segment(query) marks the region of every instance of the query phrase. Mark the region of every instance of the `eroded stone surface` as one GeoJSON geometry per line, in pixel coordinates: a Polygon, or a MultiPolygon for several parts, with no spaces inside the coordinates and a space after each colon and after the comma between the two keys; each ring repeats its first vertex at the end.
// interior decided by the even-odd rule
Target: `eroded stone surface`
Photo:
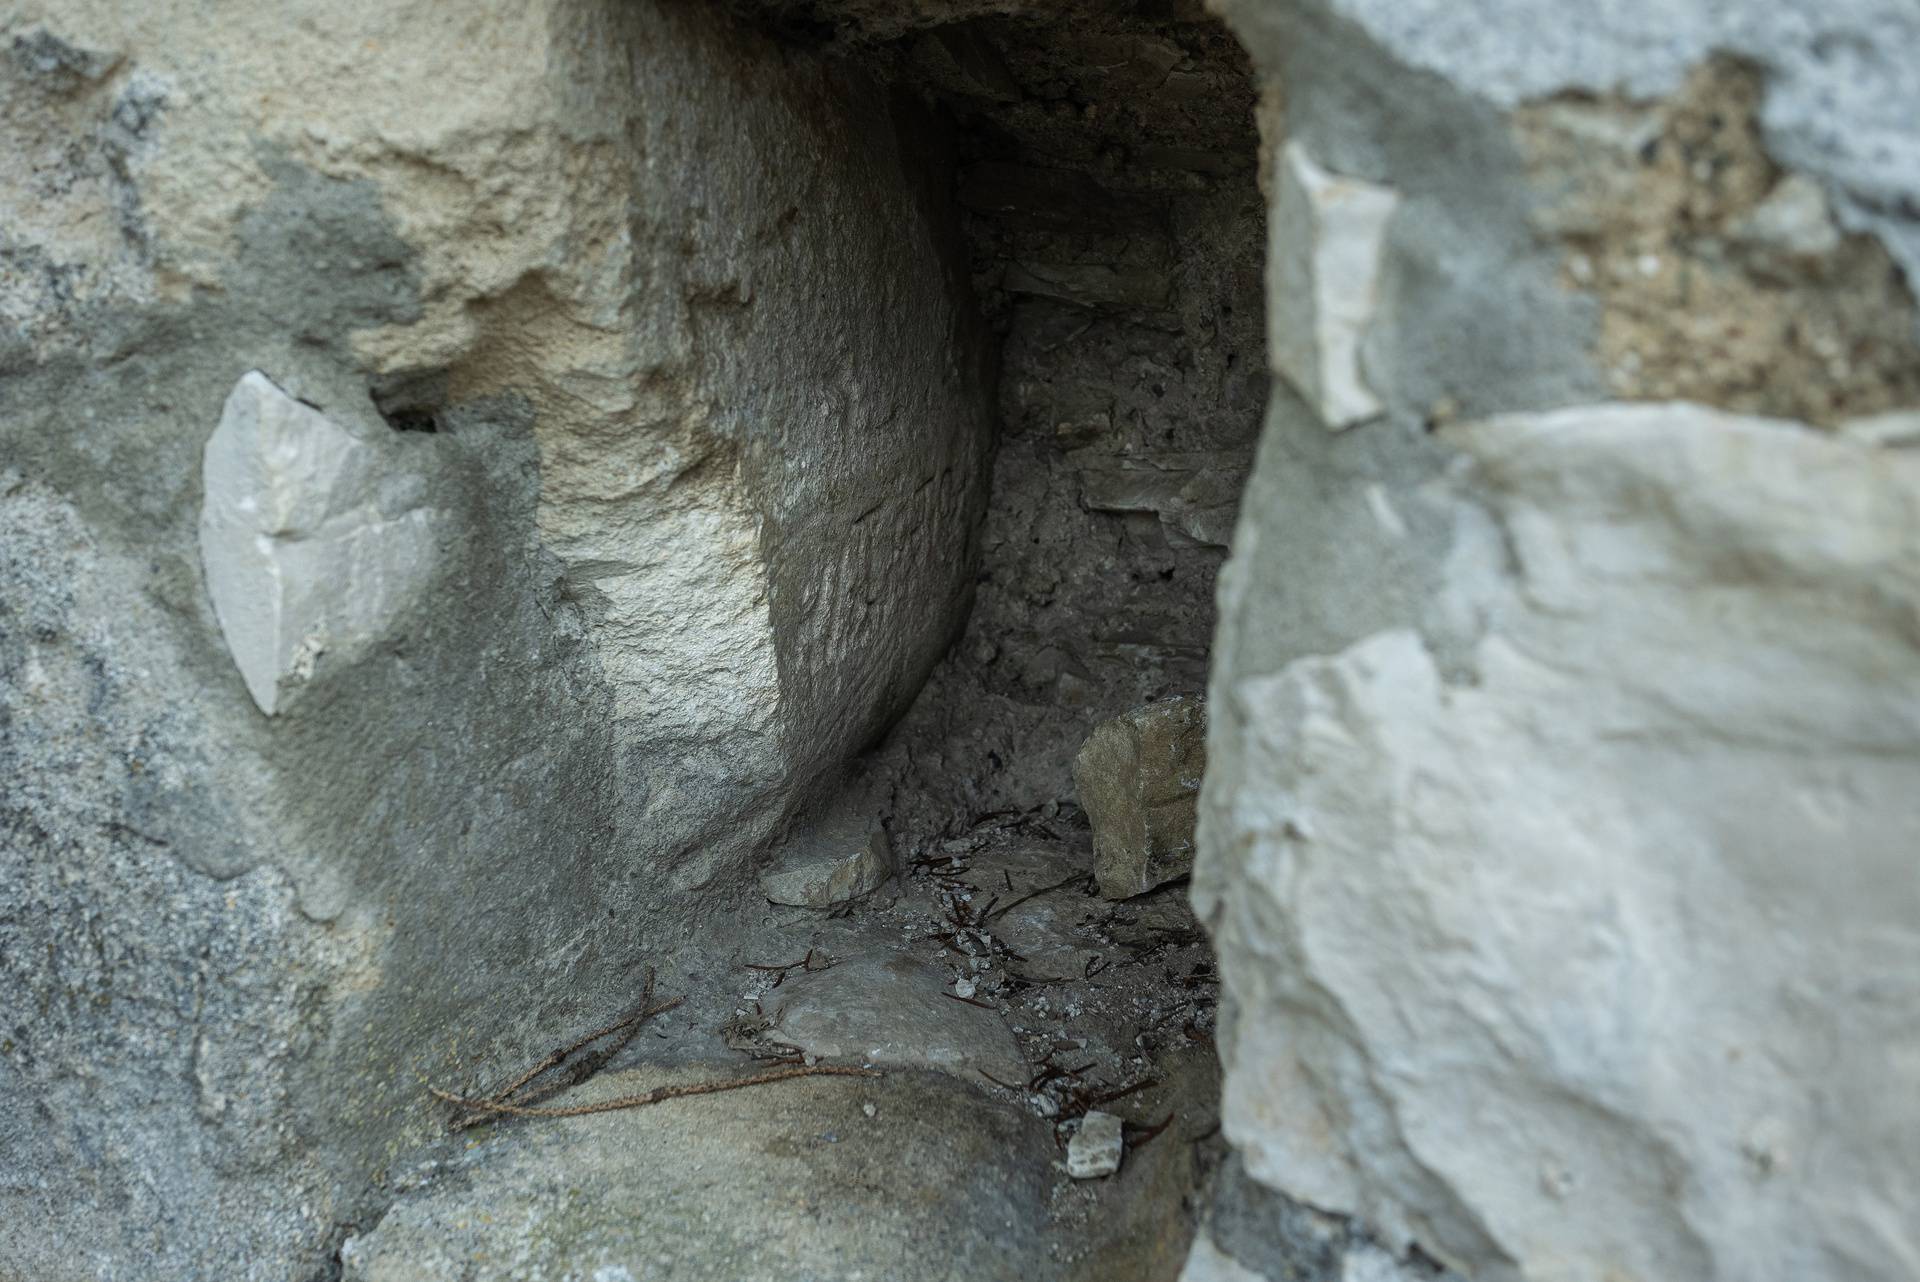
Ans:
{"type": "Polygon", "coordinates": [[[225,640],[257,706],[269,716],[320,668],[340,665],[391,636],[393,627],[432,583],[440,514],[425,506],[422,479],[370,441],[287,395],[257,370],[237,383],[206,446],[199,538],[207,585],[225,640]]]}
{"type": "MultiPolygon", "coordinates": [[[[1920,995],[1920,900],[1911,862],[1920,816],[1911,782],[1920,754],[1920,704],[1891,675],[1920,663],[1909,619],[1920,597],[1920,462],[1905,453],[1826,441],[1806,427],[1680,406],[1600,407],[1493,419],[1446,433],[1474,462],[1463,478],[1498,523],[1499,537],[1457,547],[1441,589],[1486,621],[1467,682],[1449,681],[1415,631],[1386,630],[1331,655],[1264,671],[1226,663],[1214,686],[1215,736],[1195,900],[1210,922],[1240,1014],[1227,1051],[1226,1130],[1255,1176],[1316,1206],[1362,1215],[1476,1276],[1798,1278],[1843,1255],[1862,1277],[1899,1278],[1920,1247],[1904,1209],[1920,1196],[1920,1084],[1901,1065],[1920,995]]],[[[1247,593],[1263,571],[1248,563],[1234,589],[1247,593]]]]}
{"type": "Polygon", "coordinates": [[[421,1107],[421,1074],[516,1060],[581,1005],[619,1008],[639,967],[696,939],[719,939],[762,845],[849,751],[871,742],[911,696],[965,613],[991,410],[963,248],[946,203],[952,149],[918,108],[853,68],[777,44],[711,9],[604,1],[434,9],[328,0],[293,24],[238,10],[210,24],[173,7],[28,1],[0,15],[0,125],[22,162],[0,168],[0,466],[8,608],[34,624],[1,628],[0,981],[35,1018],[4,1021],[6,1180],[0,1180],[0,1272],[62,1282],[77,1274],[308,1277],[322,1271],[342,1226],[377,1211],[386,1166],[443,1131],[421,1107]],[[205,446],[236,380],[251,369],[325,417],[242,387],[289,436],[330,448],[285,464],[214,443],[208,557],[199,540],[205,446]],[[286,674],[317,654],[316,679],[291,706],[286,674]],[[446,521],[429,559],[411,528],[446,521]],[[293,523],[238,504],[288,500],[293,523]]]}
{"type": "Polygon", "coordinates": [[[1177,697],[1143,707],[1097,726],[1075,759],[1074,776],[1078,796],[1094,827],[1095,875],[1102,895],[1122,900],[1189,873],[1192,867],[1196,807],[1205,766],[1205,708],[1199,700],[1177,697]]]}
{"type": "MultiPolygon", "coordinates": [[[[973,1278],[1022,1282],[1040,1269],[1056,1277],[1095,1278],[1049,1248],[1070,1240],[1051,1224],[1046,1194],[1056,1153],[1045,1125],[937,1074],[896,1073],[881,1079],[811,1079],[526,1128],[496,1136],[346,1244],[341,1257],[349,1282],[497,1282],[530,1277],[620,1279],[692,1278],[774,1282],[810,1277],[922,1280],[973,1278]]],[[[642,1070],[608,1076],[569,1096],[571,1102],[744,1070],[711,1065],[699,1072],[642,1070]]]]}
{"type": "Polygon", "coordinates": [[[1626,399],[1695,399],[1743,412],[1796,418],[1821,424],[1920,402],[1920,322],[1912,292],[1885,248],[1868,235],[1843,233],[1819,182],[1782,170],[1765,149],[1760,118],[1766,83],[1755,67],[1719,58],[1700,67],[1667,99],[1652,103],[1566,94],[1521,109],[1513,123],[1539,198],[1534,222],[1566,245],[1564,276],[1569,288],[1594,297],[1601,310],[1597,351],[1613,393],[1626,399]]]}

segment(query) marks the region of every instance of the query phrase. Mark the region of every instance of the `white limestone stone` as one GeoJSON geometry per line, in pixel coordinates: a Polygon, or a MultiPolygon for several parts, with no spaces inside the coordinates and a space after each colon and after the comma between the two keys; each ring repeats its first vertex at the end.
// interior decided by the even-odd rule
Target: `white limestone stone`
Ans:
{"type": "Polygon", "coordinates": [[[1119,1170],[1124,1152],[1123,1122],[1118,1116],[1095,1110],[1087,1112],[1068,1144],[1066,1162],[1069,1177],[1076,1179],[1091,1179],[1111,1175],[1119,1170]]]}
{"type": "Polygon", "coordinates": [[[1330,172],[1316,163],[1301,143],[1293,140],[1283,148],[1269,231],[1271,364],[1313,406],[1329,429],[1346,428],[1380,414],[1383,406],[1365,380],[1361,365],[1361,343],[1376,307],[1386,227],[1399,203],[1399,194],[1389,187],[1330,172]]]}
{"type": "MultiPolygon", "coordinates": [[[[1503,417],[1446,431],[1472,466],[1458,480],[1500,527],[1485,548],[1457,549],[1438,587],[1446,605],[1485,619],[1467,679],[1445,673],[1416,631],[1397,629],[1267,672],[1217,660],[1195,900],[1214,930],[1236,1016],[1225,1036],[1224,1128],[1256,1178],[1313,1205],[1371,1220],[1397,1245],[1413,1240],[1476,1279],[1910,1279],[1920,1255],[1920,679],[1920,458],[1695,406],[1654,403],[1503,417]]],[[[1258,566],[1240,564],[1223,599],[1223,632],[1259,587],[1258,566]]]]}
{"type": "Polygon", "coordinates": [[[204,450],[200,546],[207,587],[227,645],[257,707],[271,717],[322,665],[341,662],[384,638],[433,577],[437,514],[424,504],[420,478],[394,466],[380,448],[276,387],[261,371],[251,371],[238,381],[204,450]]]}

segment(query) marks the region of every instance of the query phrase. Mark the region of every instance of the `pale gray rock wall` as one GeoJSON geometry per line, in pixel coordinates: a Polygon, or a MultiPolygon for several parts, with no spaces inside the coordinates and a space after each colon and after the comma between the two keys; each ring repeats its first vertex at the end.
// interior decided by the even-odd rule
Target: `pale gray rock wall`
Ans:
{"type": "MultiPolygon", "coordinates": [[[[1800,11],[1709,3],[1585,11],[1526,4],[1246,3],[1221,5],[1269,80],[1264,142],[1272,200],[1288,151],[1395,194],[1358,365],[1383,414],[1336,434],[1284,364],[1222,582],[1194,897],[1221,953],[1226,1135],[1257,1182],[1372,1227],[1417,1277],[1414,1248],[1481,1279],[1905,1278],[1920,1264],[1909,1208],[1920,1189],[1912,1050],[1920,904],[1913,894],[1920,720],[1905,693],[1920,662],[1911,622],[1920,539],[1914,459],[1832,421],[1911,406],[1911,392],[1862,351],[1911,341],[1912,293],[1896,272],[1894,311],[1835,320],[1863,340],[1804,375],[1784,347],[1744,356],[1722,340],[1781,301],[1817,327],[1855,255],[1909,262],[1913,80],[1911,16],[1863,3],[1800,11]],[[1842,228],[1885,236],[1806,238],[1815,274],[1720,253],[1721,233],[1803,192],[1818,181],[1842,228]],[[1732,413],[1657,398],[1663,359],[1681,364],[1695,402],[1805,408],[1808,422],[1732,413]],[[1658,289],[1691,272],[1690,302],[1658,289]]],[[[1194,1276],[1265,1276],[1273,1236],[1213,1233],[1195,1254],[1194,1276]]],[[[1274,210],[1273,242],[1312,232],[1274,210]]]]}
{"type": "MultiPolygon", "coordinates": [[[[0,182],[0,1013],[0,1274],[39,1278],[314,1276],[351,1226],[377,1210],[390,1166],[436,1128],[421,1083],[491,1070],[582,1013],[629,1003],[640,965],[723,915],[763,837],[909,697],[964,612],[991,405],[955,235],[940,210],[942,140],[921,115],[860,76],[745,34],[698,7],[567,0],[520,6],[127,7],[83,2],[14,6],[0,22],[0,119],[17,157],[0,182]],[[377,456],[379,504],[433,514],[408,547],[406,586],[266,718],[242,678],[256,653],[223,628],[202,562],[234,510],[203,487],[203,461],[230,391],[253,370],[377,456]]],[[[322,595],[338,557],[275,567],[322,595]]]]}

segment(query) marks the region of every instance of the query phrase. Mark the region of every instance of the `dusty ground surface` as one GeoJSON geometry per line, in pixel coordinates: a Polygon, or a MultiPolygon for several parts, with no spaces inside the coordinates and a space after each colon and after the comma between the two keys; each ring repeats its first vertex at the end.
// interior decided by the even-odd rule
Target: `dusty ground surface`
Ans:
{"type": "MultiPolygon", "coordinates": [[[[1177,1274],[1201,1206],[1200,1190],[1219,1159],[1213,965],[1179,885],[1117,905],[1092,895],[1089,839],[1071,806],[985,818],[960,836],[898,850],[898,874],[867,900],[830,912],[766,905],[702,963],[658,971],[656,998],[680,998],[588,1081],[540,1103],[561,1108],[677,1083],[732,1078],[795,1062],[878,1066],[877,1078],[817,1077],[584,1117],[509,1119],[456,1133],[434,1159],[395,1175],[396,1203],[377,1227],[349,1239],[342,1257],[347,1279],[578,1277],[1171,1278],[1177,1274]],[[1082,1115],[1095,1106],[1126,1119],[1127,1154],[1118,1175],[1087,1182],[1067,1177],[1063,1149],[1082,1115]]],[[[497,1085],[451,1072],[436,1084],[470,1095],[497,1085]]],[[[562,1029],[556,1043],[590,1030],[562,1029]]]]}

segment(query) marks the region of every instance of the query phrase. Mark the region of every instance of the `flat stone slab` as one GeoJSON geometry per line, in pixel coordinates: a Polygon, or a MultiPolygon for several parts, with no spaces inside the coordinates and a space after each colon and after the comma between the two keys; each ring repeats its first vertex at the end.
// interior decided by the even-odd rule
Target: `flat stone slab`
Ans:
{"type": "MultiPolygon", "coordinates": [[[[755,1282],[864,1278],[871,1282],[930,1282],[1096,1276],[1051,1258],[1062,1238],[1047,1209],[1058,1156],[1046,1123],[937,1074],[899,1073],[876,1079],[815,1078],[677,1100],[641,1109],[500,1126],[431,1182],[406,1192],[375,1227],[350,1239],[341,1252],[345,1282],[495,1282],[539,1278],[632,1282],[717,1280],[755,1282]]],[[[606,1074],[557,1101],[571,1104],[643,1091],[659,1085],[750,1072],[752,1064],[606,1074]]]]}
{"type": "Polygon", "coordinates": [[[784,999],[773,1036],[823,1060],[893,1067],[935,1069],[976,1081],[981,1070],[1003,1082],[1023,1081],[1031,1074],[1009,1027],[996,1012],[953,997],[944,973],[907,955],[848,959],[826,970],[796,975],[777,992],[784,999]]]}

